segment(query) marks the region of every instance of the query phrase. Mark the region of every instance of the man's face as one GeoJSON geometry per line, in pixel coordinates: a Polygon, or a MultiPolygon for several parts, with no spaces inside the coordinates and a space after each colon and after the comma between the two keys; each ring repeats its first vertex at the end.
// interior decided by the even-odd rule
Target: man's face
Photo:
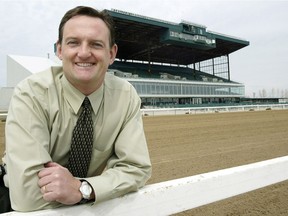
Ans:
{"type": "Polygon", "coordinates": [[[109,42],[110,33],[108,28],[104,22],[101,19],[87,16],[75,16],[66,22],[64,26],[62,43],[57,45],[58,55],[60,59],[62,59],[64,73],[69,82],[75,87],[85,94],[89,94],[98,89],[102,83],[109,65],[113,63],[117,52],[117,47],[115,44],[111,49],[109,42]]]}

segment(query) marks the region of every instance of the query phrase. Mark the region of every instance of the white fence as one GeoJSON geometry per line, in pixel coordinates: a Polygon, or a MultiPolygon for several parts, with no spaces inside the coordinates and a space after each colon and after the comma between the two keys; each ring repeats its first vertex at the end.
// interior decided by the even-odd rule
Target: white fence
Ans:
{"type": "Polygon", "coordinates": [[[1,121],[4,120],[2,121],[6,120],[7,114],[8,113],[0,113],[0,121],[1,121]]]}
{"type": "Polygon", "coordinates": [[[97,215],[112,216],[116,215],[121,216],[127,216],[166,215],[170,215],[217,201],[244,193],[286,180],[288,179],[288,156],[277,158],[246,165],[216,171],[193,176],[164,182],[154,184],[145,186],[137,192],[128,194],[122,197],[114,199],[94,205],[88,204],[62,208],[25,213],[13,212],[3,214],[3,216],[22,216],[26,215],[33,216],[76,216],[80,215],[91,216],[97,215]]]}
{"type": "Polygon", "coordinates": [[[159,115],[168,115],[189,114],[200,114],[204,113],[225,112],[232,112],[247,111],[251,111],[270,110],[268,109],[277,110],[288,109],[288,104],[286,103],[284,104],[277,104],[257,105],[251,105],[231,106],[219,106],[211,107],[197,107],[177,108],[165,108],[161,109],[157,108],[153,109],[141,109],[142,115],[154,116],[159,115]]]}
{"type": "MultiPolygon", "coordinates": [[[[270,109],[277,110],[288,109],[288,104],[286,103],[282,103],[284,104],[278,104],[256,105],[248,105],[234,106],[230,106],[200,107],[196,107],[174,108],[161,108],[145,109],[141,109],[142,116],[143,115],[147,115],[151,116],[160,115],[168,115],[189,114],[201,114],[205,113],[224,112],[229,112],[250,111],[255,111],[266,110],[270,109]]],[[[7,115],[7,111],[0,112],[0,120],[6,119],[7,115]]]]}

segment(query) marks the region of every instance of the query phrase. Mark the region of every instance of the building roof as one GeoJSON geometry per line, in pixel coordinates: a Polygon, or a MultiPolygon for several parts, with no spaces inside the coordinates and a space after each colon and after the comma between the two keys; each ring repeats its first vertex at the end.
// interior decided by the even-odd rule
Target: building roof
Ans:
{"type": "Polygon", "coordinates": [[[229,54],[249,45],[249,41],[213,32],[207,31],[205,26],[183,21],[180,23],[174,23],[122,11],[118,10],[106,10],[114,19],[116,31],[116,42],[119,48],[118,50],[117,57],[122,60],[132,60],[167,63],[184,65],[188,65],[221,56],[229,54]]]}

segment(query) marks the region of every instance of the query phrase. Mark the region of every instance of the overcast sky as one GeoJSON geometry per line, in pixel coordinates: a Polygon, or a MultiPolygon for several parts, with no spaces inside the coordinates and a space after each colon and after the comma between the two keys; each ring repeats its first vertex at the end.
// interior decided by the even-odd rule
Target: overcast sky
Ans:
{"type": "Polygon", "coordinates": [[[6,56],[10,54],[42,57],[46,57],[53,54],[53,45],[57,38],[57,31],[60,20],[66,11],[78,5],[84,5],[91,6],[101,9],[117,9],[151,17],[179,23],[184,20],[199,24],[206,26],[208,30],[244,39],[250,42],[249,46],[235,52],[230,55],[230,60],[231,80],[246,84],[246,96],[259,96],[259,92],[265,89],[268,95],[272,93],[272,88],[277,93],[288,89],[288,30],[287,26],[288,16],[288,1],[270,0],[272,1],[248,0],[237,1],[235,0],[223,1],[213,0],[201,0],[197,1],[191,0],[89,0],[85,1],[76,0],[72,1],[68,0],[0,0],[0,86],[6,86],[6,56]]]}

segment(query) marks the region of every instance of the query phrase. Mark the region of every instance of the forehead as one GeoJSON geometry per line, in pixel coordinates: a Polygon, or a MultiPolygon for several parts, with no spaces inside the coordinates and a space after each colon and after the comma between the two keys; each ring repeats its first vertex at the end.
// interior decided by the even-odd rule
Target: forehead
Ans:
{"type": "Polygon", "coordinates": [[[107,26],[103,20],[97,17],[93,17],[81,15],[82,16],[75,16],[68,20],[65,24],[63,28],[63,37],[68,37],[74,35],[72,34],[83,35],[89,35],[93,36],[99,35],[104,37],[109,36],[109,30],[107,26]]]}

